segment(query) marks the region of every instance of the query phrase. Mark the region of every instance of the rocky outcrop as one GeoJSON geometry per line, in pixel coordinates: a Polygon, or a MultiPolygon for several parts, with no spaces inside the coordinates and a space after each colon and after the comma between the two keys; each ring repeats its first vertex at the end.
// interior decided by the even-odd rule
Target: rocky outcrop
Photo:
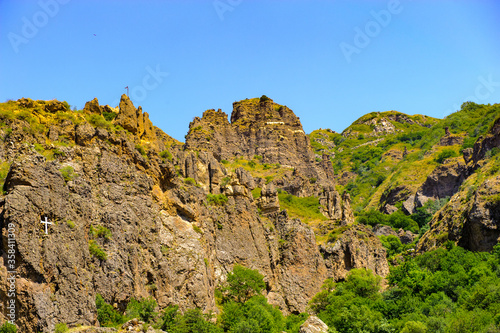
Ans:
{"type": "Polygon", "coordinates": [[[345,191],[342,196],[331,186],[324,188],[323,192],[319,198],[319,200],[321,207],[322,213],[330,219],[335,221],[343,225],[350,224],[354,222],[354,216],[352,210],[350,206],[350,195],[345,191]]]}
{"type": "MultiPolygon", "coordinates": [[[[149,143],[156,143],[157,137],[152,122],[150,121],[148,113],[142,113],[142,107],[135,108],[131,100],[125,94],[121,96],[118,115],[116,117],[115,123],[130,132],[136,135],[141,139],[146,141],[149,143]]],[[[93,106],[90,104],[89,108],[93,106]]]]}
{"type": "Polygon", "coordinates": [[[205,111],[202,118],[195,118],[189,127],[189,131],[186,137],[186,150],[210,150],[218,160],[230,159],[234,157],[240,157],[251,160],[255,156],[261,156],[263,163],[278,164],[284,167],[294,168],[308,179],[316,179],[319,183],[326,182],[333,177],[333,170],[329,161],[325,164],[317,163],[308,137],[304,132],[299,119],[288,107],[276,104],[270,99],[260,99],[256,98],[233,103],[233,110],[230,123],[225,113],[221,111],[209,110],[205,111]]]}
{"type": "Polygon", "coordinates": [[[300,333],[327,333],[329,328],[328,327],[322,320],[317,317],[313,315],[311,315],[301,326],[299,332],[300,333]]]}
{"type": "Polygon", "coordinates": [[[320,246],[320,250],[325,260],[326,266],[329,272],[335,280],[341,280],[345,279],[349,271],[354,268],[362,268],[371,269],[375,274],[386,277],[389,272],[389,267],[386,258],[386,252],[384,247],[380,245],[380,240],[369,230],[365,227],[360,225],[353,225],[342,234],[335,242],[320,246]]]}
{"type": "Polygon", "coordinates": [[[466,177],[466,167],[464,162],[459,158],[457,158],[444,165],[440,165],[434,169],[432,173],[430,174],[417,192],[416,198],[418,202],[418,206],[422,206],[429,198],[434,200],[452,196],[456,193],[466,177]]]}
{"type": "Polygon", "coordinates": [[[435,195],[443,195],[436,192],[440,191],[449,194],[456,192],[448,203],[435,215],[430,223],[430,230],[423,235],[418,244],[418,251],[427,251],[439,246],[448,240],[452,241],[465,248],[475,251],[491,251],[500,239],[500,223],[498,218],[500,211],[500,179],[497,174],[497,168],[493,162],[487,160],[488,152],[500,145],[500,121],[497,118],[488,134],[478,139],[472,150],[464,150],[464,158],[467,164],[453,162],[451,169],[445,169],[446,166],[432,174],[445,176],[442,179],[449,179],[447,183],[433,186],[435,195]],[[480,168],[480,172],[472,172],[480,168]]]}
{"type": "MultiPolygon", "coordinates": [[[[108,302],[123,311],[131,298],[155,297],[160,309],[176,304],[183,310],[196,307],[206,311],[216,311],[215,289],[226,277],[236,263],[258,270],[265,276],[267,299],[286,313],[304,312],[308,302],[320,289],[325,278],[343,279],[352,267],[366,267],[382,275],[387,275],[385,253],[379,241],[369,230],[354,226],[335,242],[322,249],[318,248],[313,230],[299,220],[289,218],[286,212],[280,211],[276,187],[271,183],[262,187],[262,198],[266,198],[264,205],[255,200],[250,192],[259,182],[242,168],[230,173],[211,151],[172,149],[171,157],[161,157],[155,150],[141,151],[139,144],[149,147],[144,132],[157,131],[153,126],[143,131],[138,124],[150,122],[140,108],[135,109],[126,96],[122,96],[119,115],[112,125],[130,126],[128,132],[117,128],[94,127],[79,113],[78,123],[66,118],[45,133],[28,136],[21,130],[24,123],[12,121],[12,142],[0,144],[1,158],[10,157],[12,163],[4,187],[5,195],[0,203],[0,227],[2,234],[0,249],[0,297],[5,300],[7,293],[8,228],[14,226],[16,241],[16,275],[18,323],[21,332],[53,332],[56,323],[63,322],[70,326],[85,325],[98,326],[95,299],[97,292],[108,302]],[[72,145],[54,147],[46,144],[46,135],[58,136],[71,132],[72,145]],[[51,223],[46,234],[41,221],[46,218],[51,223]],[[258,214],[258,204],[267,214],[258,214]]],[[[329,187],[330,198],[336,198],[331,211],[347,220],[350,213],[348,196],[339,199],[329,187]]],[[[86,115],[103,112],[96,99],[86,105],[86,115]]],[[[292,126],[296,120],[283,108],[283,119],[292,126]]],[[[168,138],[161,135],[157,144],[167,145],[168,138]]],[[[245,123],[240,117],[236,121],[239,126],[245,123]]]]}

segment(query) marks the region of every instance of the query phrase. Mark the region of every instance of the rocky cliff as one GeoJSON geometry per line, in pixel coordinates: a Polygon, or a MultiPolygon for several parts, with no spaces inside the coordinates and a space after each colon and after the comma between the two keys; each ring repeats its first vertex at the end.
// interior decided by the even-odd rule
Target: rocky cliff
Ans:
{"type": "MultiPolygon", "coordinates": [[[[368,228],[353,226],[348,196],[336,193],[331,180],[331,164],[316,160],[298,119],[288,108],[274,104],[270,99],[236,102],[230,124],[222,112],[210,110],[191,124],[184,148],[152,125],[147,115],[124,95],[118,109],[100,105],[96,99],[88,103],[83,111],[71,112],[64,103],[27,100],[11,101],[5,105],[0,152],[3,169],[8,170],[1,199],[0,296],[6,300],[8,292],[7,276],[8,230],[13,228],[15,236],[15,254],[17,323],[22,332],[51,332],[57,323],[97,325],[95,296],[100,293],[107,302],[122,310],[132,297],[155,297],[160,308],[176,304],[185,309],[196,307],[208,311],[216,311],[214,290],[236,263],[258,270],[265,276],[267,299],[285,312],[301,313],[326,278],[342,279],[351,268],[366,267],[383,276],[389,272],[384,250],[368,228]],[[333,218],[323,223],[327,231],[342,225],[346,231],[345,236],[330,239],[319,247],[313,229],[280,209],[278,191],[289,190],[305,196],[314,194],[321,196],[325,214],[333,218]],[[273,163],[275,175],[267,181],[242,168],[231,169],[225,160],[241,156],[251,160],[255,154],[262,157],[261,170],[268,172],[267,165],[273,163]],[[51,221],[46,234],[41,220],[51,221]],[[258,187],[261,196],[252,195],[258,187]]],[[[0,312],[4,317],[8,310],[3,306],[0,312]]]]}

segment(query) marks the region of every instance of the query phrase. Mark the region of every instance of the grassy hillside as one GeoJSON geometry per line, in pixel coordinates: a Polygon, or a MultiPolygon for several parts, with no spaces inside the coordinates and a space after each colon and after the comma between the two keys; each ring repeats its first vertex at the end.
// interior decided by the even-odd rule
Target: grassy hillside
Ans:
{"type": "Polygon", "coordinates": [[[337,177],[338,189],[348,191],[351,195],[354,210],[358,212],[370,207],[378,208],[383,193],[403,184],[410,192],[416,190],[433,170],[448,157],[460,156],[464,148],[472,147],[477,138],[486,133],[494,119],[500,114],[500,105],[480,105],[470,102],[463,104],[461,109],[441,120],[420,115],[409,116],[395,111],[370,113],[360,118],[340,134],[327,130],[316,130],[309,135],[315,152],[319,155],[325,152],[331,155],[331,160],[337,177]],[[440,147],[439,142],[446,134],[447,127],[455,144],[440,147]]]}

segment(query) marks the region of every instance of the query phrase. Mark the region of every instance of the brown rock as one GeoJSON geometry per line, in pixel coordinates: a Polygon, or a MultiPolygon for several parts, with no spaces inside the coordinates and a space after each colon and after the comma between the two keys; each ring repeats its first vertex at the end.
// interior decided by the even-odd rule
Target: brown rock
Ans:
{"type": "Polygon", "coordinates": [[[119,108],[119,112],[116,118],[116,124],[121,126],[125,129],[134,134],[136,134],[138,129],[138,122],[137,111],[134,106],[132,102],[127,95],[123,94],[120,101],[119,108]]]}
{"type": "Polygon", "coordinates": [[[301,326],[299,332],[300,333],[327,333],[329,328],[328,327],[322,320],[317,317],[313,315],[311,315],[301,326]]]}
{"type": "Polygon", "coordinates": [[[97,98],[95,98],[91,101],[86,102],[86,103],[83,110],[85,111],[83,112],[98,114],[102,114],[102,110],[100,106],[97,98]]]}

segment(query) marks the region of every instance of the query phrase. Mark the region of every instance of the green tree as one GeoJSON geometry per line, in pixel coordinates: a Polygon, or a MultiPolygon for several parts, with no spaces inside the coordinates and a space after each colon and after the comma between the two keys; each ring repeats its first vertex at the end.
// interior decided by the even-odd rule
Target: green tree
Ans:
{"type": "Polygon", "coordinates": [[[222,293],[224,302],[231,300],[233,300],[239,303],[243,303],[255,295],[259,295],[265,287],[265,284],[263,279],[263,275],[258,272],[259,271],[246,268],[238,264],[233,266],[233,271],[228,274],[226,282],[220,289],[222,293]]]}
{"type": "Polygon", "coordinates": [[[175,327],[167,332],[176,333],[222,333],[221,329],[207,320],[212,316],[203,314],[200,309],[189,309],[182,315],[176,317],[175,327]]]}
{"type": "Polygon", "coordinates": [[[114,309],[112,305],[106,303],[102,296],[100,294],[96,294],[96,304],[98,320],[100,324],[100,326],[105,327],[114,327],[123,324],[125,321],[125,317],[120,313],[114,309]]]}
{"type": "Polygon", "coordinates": [[[146,323],[150,323],[158,314],[154,311],[157,306],[157,303],[155,299],[151,297],[147,298],[143,298],[139,301],[134,298],[132,298],[128,304],[126,309],[126,313],[127,317],[132,318],[138,318],[146,323]]]}
{"type": "Polygon", "coordinates": [[[346,290],[351,291],[358,296],[363,297],[371,297],[377,294],[380,289],[380,285],[381,277],[373,274],[371,270],[363,269],[352,269],[344,284],[343,285],[346,290]]]}
{"type": "Polygon", "coordinates": [[[403,328],[400,333],[426,333],[427,331],[427,327],[424,323],[416,321],[408,321],[403,328]]]}

